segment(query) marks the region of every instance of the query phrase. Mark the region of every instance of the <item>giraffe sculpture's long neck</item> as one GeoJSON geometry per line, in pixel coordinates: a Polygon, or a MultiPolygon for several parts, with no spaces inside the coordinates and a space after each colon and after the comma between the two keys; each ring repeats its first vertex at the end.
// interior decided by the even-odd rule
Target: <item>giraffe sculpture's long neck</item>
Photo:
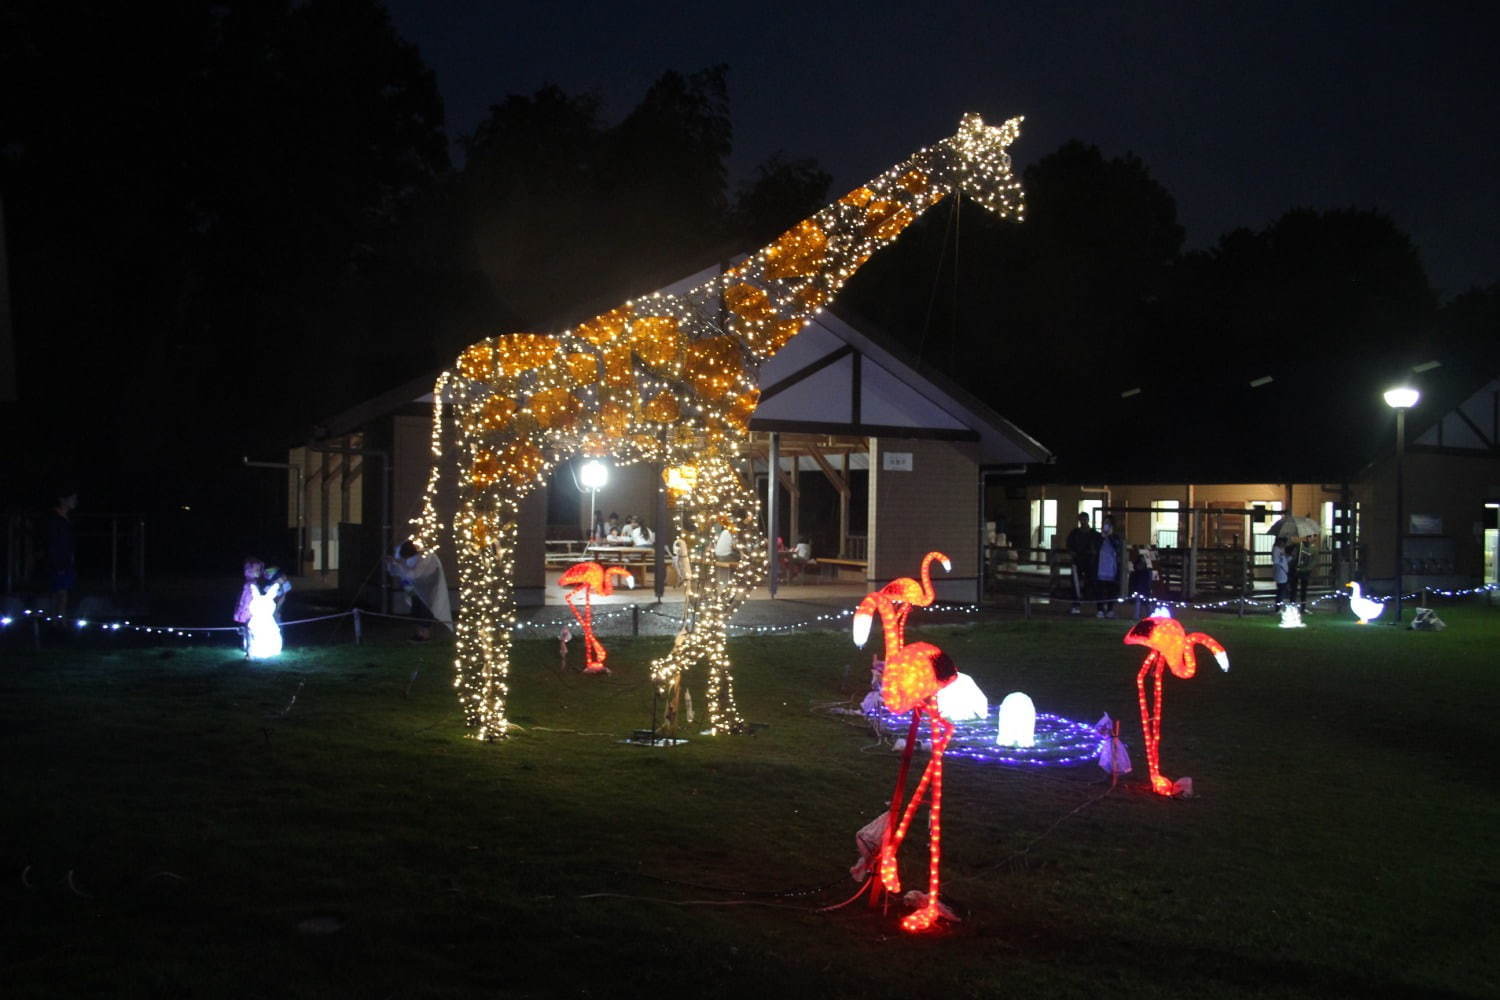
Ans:
{"type": "Polygon", "coordinates": [[[959,186],[958,156],[947,141],[923,149],[794,226],[740,264],[687,294],[707,308],[722,303],[728,333],[758,362],[773,356],[832,298],[873,253],[892,242],[909,225],[959,186]]]}

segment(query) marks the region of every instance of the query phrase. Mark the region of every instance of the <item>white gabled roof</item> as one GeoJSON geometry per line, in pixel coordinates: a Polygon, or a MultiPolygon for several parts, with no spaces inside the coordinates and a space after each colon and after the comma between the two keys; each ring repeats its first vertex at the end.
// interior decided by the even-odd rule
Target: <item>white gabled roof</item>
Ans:
{"type": "Polygon", "coordinates": [[[1492,453],[1500,444],[1500,379],[1494,379],[1421,434],[1413,443],[1419,445],[1492,453]]]}

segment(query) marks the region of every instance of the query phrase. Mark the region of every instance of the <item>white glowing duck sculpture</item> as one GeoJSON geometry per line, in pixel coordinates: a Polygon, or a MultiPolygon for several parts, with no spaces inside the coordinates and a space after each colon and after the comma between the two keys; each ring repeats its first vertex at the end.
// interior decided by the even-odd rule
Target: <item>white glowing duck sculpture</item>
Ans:
{"type": "Polygon", "coordinates": [[[1349,582],[1345,586],[1352,589],[1352,594],[1349,599],[1350,609],[1357,616],[1359,624],[1367,624],[1372,620],[1380,616],[1384,609],[1384,603],[1362,596],[1360,585],[1356,582],[1349,582]]]}

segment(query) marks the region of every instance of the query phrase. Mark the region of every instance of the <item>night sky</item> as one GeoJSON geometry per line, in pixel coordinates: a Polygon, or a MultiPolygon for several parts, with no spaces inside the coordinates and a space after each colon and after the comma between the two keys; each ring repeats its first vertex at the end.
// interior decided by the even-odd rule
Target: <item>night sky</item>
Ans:
{"type": "Polygon", "coordinates": [[[1236,226],[1259,229],[1291,207],[1380,209],[1420,246],[1433,283],[1445,296],[1500,279],[1500,135],[1493,103],[1500,77],[1490,44],[1496,16],[1487,4],[1095,4],[909,3],[853,2],[680,5],[640,4],[497,4],[466,0],[388,0],[396,28],[436,71],[452,138],[471,131],[493,102],[553,82],[569,92],[597,92],[610,121],[623,117],[661,72],[728,63],[737,177],[776,150],[816,158],[845,190],[926,143],[952,134],[962,111],[977,110],[989,118],[1026,115],[1024,134],[1013,152],[1021,169],[1073,137],[1097,145],[1109,156],[1135,152],[1175,197],[1190,249],[1207,247],[1236,226]]]}

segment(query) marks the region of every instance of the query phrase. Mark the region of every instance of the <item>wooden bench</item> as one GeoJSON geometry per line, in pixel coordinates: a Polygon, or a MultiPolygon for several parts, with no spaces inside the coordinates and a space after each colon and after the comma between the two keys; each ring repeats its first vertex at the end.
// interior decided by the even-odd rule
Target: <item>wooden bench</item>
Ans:
{"type": "Polygon", "coordinates": [[[851,569],[859,571],[862,578],[868,567],[868,560],[820,557],[816,557],[813,561],[820,567],[828,567],[833,579],[838,579],[840,571],[844,569],[851,569]]]}

